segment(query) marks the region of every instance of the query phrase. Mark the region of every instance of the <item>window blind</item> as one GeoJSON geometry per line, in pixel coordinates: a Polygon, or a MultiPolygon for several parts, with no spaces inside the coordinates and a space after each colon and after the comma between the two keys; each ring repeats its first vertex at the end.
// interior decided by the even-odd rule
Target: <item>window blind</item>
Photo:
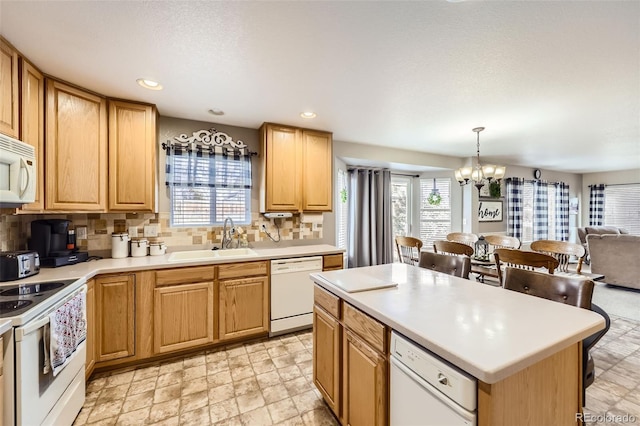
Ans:
{"type": "Polygon", "coordinates": [[[605,188],[605,210],[604,221],[605,225],[625,228],[631,234],[640,235],[640,184],[627,184],[623,185],[607,185],[605,188]]]}
{"type": "Polygon", "coordinates": [[[447,178],[435,178],[435,184],[441,195],[441,201],[439,205],[435,206],[428,203],[427,199],[433,188],[433,179],[420,179],[420,238],[423,242],[425,248],[431,249],[435,240],[442,240],[446,239],[446,235],[451,232],[451,179],[447,178]]]}
{"type": "Polygon", "coordinates": [[[337,207],[336,212],[337,216],[336,220],[337,224],[336,228],[336,244],[338,248],[347,249],[347,236],[348,204],[347,200],[343,200],[343,193],[348,197],[347,188],[347,175],[345,171],[341,169],[338,169],[337,184],[338,191],[337,198],[337,207]]]}

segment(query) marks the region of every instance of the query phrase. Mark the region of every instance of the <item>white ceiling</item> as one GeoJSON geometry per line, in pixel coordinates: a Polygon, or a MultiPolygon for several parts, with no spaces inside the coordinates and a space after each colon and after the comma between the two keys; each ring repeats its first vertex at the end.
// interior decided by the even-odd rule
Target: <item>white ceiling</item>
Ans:
{"type": "Polygon", "coordinates": [[[640,168],[640,1],[549,2],[457,2],[435,1],[411,2],[341,2],[49,1],[1,1],[0,6],[0,33],[46,73],[109,96],[156,103],[161,115],[253,128],[267,121],[334,131],[334,140],[389,146],[466,158],[475,155],[475,126],[487,127],[479,138],[483,160],[576,173],[640,168]],[[140,77],[161,81],[164,91],[148,91],[135,84],[140,77]],[[298,113],[313,109],[319,117],[304,121],[298,113]],[[208,114],[211,107],[226,111],[221,117],[208,114]]]}

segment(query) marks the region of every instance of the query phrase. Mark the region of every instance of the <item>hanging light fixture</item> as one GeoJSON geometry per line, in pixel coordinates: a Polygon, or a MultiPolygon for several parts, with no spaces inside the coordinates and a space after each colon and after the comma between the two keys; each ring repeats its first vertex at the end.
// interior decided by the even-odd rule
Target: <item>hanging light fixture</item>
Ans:
{"type": "Polygon", "coordinates": [[[479,133],[485,129],[484,127],[478,127],[471,130],[477,134],[477,161],[474,167],[469,166],[461,168],[455,171],[455,176],[460,185],[462,186],[472,182],[479,192],[481,188],[485,185],[485,179],[489,184],[492,179],[496,179],[499,183],[504,176],[507,169],[503,166],[489,165],[482,166],[480,162],[479,145],[479,133]]]}

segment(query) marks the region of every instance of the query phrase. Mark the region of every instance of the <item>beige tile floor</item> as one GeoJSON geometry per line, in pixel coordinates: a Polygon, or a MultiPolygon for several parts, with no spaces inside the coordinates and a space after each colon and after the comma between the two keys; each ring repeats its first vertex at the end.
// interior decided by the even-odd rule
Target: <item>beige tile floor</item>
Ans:
{"type": "MultiPolygon", "coordinates": [[[[312,384],[312,334],[308,331],[256,342],[209,351],[139,369],[95,375],[87,386],[86,404],[75,421],[75,425],[199,425],[218,424],[241,425],[338,425],[312,384]]],[[[640,424],[640,322],[613,316],[611,329],[596,346],[592,352],[596,365],[596,381],[587,389],[585,414],[593,416],[587,425],[640,424]],[[636,417],[633,422],[615,421],[614,415],[636,417]],[[607,414],[609,418],[597,418],[607,414]]]]}
{"type": "Polygon", "coordinates": [[[87,385],[86,401],[74,424],[79,425],[198,425],[220,424],[237,425],[337,425],[337,422],[323,402],[319,393],[312,384],[312,334],[308,331],[205,352],[143,368],[95,375],[87,385]]]}

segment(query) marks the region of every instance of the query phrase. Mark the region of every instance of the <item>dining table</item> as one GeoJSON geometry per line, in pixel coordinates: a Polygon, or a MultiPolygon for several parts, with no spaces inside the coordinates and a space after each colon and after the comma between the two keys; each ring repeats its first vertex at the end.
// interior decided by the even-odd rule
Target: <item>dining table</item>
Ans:
{"type": "MultiPolygon", "coordinates": [[[[497,267],[494,260],[479,259],[472,256],[471,258],[471,268],[470,272],[477,275],[476,280],[479,282],[484,282],[484,277],[498,278],[497,267]]],[[[553,275],[576,277],[582,277],[596,281],[600,281],[604,279],[604,274],[596,274],[588,272],[581,272],[579,273],[572,271],[565,272],[556,270],[553,275]]]]}

